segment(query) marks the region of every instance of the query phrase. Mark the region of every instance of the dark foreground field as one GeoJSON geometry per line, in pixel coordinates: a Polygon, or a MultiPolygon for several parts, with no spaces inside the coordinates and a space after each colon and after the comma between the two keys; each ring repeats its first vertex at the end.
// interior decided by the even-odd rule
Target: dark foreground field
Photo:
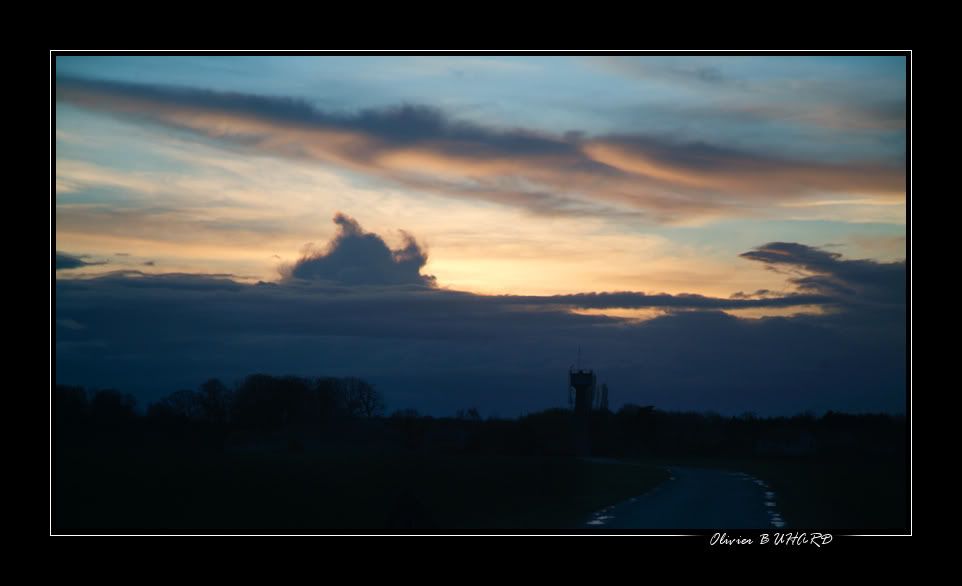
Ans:
{"type": "MultiPolygon", "coordinates": [[[[636,406],[592,413],[588,428],[576,423],[571,411],[554,409],[514,419],[481,419],[473,409],[448,418],[426,417],[409,410],[384,417],[361,401],[345,400],[338,382],[257,376],[230,392],[206,382],[206,395],[182,391],[138,414],[131,399],[114,391],[86,392],[78,388],[58,387],[54,399],[52,488],[53,532],[393,532],[550,531],[583,528],[590,514],[668,483],[667,467],[708,468],[745,473],[763,481],[774,491],[785,528],[858,533],[906,533],[908,528],[907,422],[902,416],[830,414],[772,418],[665,412],[636,406]],[[590,428],[590,458],[574,456],[584,430],[590,428]]],[[[682,492],[697,500],[714,491],[711,485],[682,492]]],[[[349,389],[364,388],[349,380],[349,389]]],[[[731,477],[707,474],[700,478],[731,477]]]]}
{"type": "Polygon", "coordinates": [[[550,530],[577,526],[591,511],[644,492],[667,477],[665,470],[647,466],[598,464],[561,456],[531,457],[472,455],[417,454],[403,449],[373,449],[338,446],[303,454],[249,453],[219,453],[203,450],[118,446],[73,446],[63,448],[57,455],[55,473],[55,527],[61,530],[184,531],[364,531],[403,530],[540,529],[550,530]]]}
{"type": "Polygon", "coordinates": [[[837,460],[830,458],[750,459],[681,458],[594,462],[563,455],[517,456],[413,451],[403,447],[358,447],[334,444],[300,453],[265,451],[224,451],[201,445],[162,446],[120,442],[106,446],[99,441],[63,444],[54,457],[55,528],[62,531],[174,532],[179,531],[410,531],[493,529],[518,530],[555,530],[580,527],[591,512],[641,494],[669,478],[665,466],[693,466],[743,472],[765,480],[778,495],[778,509],[789,528],[828,529],[858,532],[903,532],[908,521],[904,464],[877,459],[837,460]]]}

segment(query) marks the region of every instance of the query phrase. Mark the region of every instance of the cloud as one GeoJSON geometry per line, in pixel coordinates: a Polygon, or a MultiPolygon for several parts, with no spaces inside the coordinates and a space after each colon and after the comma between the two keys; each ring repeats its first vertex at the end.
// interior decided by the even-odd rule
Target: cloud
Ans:
{"type": "Polygon", "coordinates": [[[84,329],[84,326],[74,320],[68,319],[63,319],[58,321],[57,319],[56,324],[58,327],[65,328],[72,330],[80,330],[84,329]]]}
{"type": "Polygon", "coordinates": [[[705,309],[728,310],[759,308],[792,307],[832,303],[834,298],[826,295],[812,294],[791,294],[775,297],[751,298],[736,294],[727,299],[707,297],[695,294],[648,294],[636,292],[616,292],[614,293],[585,293],[549,296],[502,296],[498,298],[505,304],[539,306],[556,306],[577,309],[632,309],[653,308],[676,309],[705,309]]]}
{"type": "Polygon", "coordinates": [[[346,285],[414,285],[435,286],[435,277],[431,275],[421,275],[420,271],[427,262],[427,254],[412,236],[402,231],[404,245],[396,250],[391,250],[379,235],[366,233],[355,219],[338,212],[333,220],[338,227],[338,233],[325,250],[308,252],[285,272],[291,279],[323,280],[346,285]]]}
{"type": "Polygon", "coordinates": [[[56,251],[55,256],[55,271],[66,270],[79,268],[87,266],[101,265],[106,264],[106,261],[94,262],[85,261],[86,255],[74,255],[60,251],[56,251]]]}
{"type": "MultiPolygon", "coordinates": [[[[749,65],[754,59],[750,57],[733,60],[729,58],[657,57],[586,57],[587,64],[633,79],[672,85],[677,89],[688,90],[701,96],[710,96],[707,106],[686,106],[682,100],[655,105],[655,111],[646,113],[664,116],[675,122],[678,117],[713,118],[746,122],[778,122],[825,129],[872,133],[885,132],[904,132],[906,125],[905,81],[894,70],[880,76],[841,75],[832,71],[831,58],[814,63],[783,61],[779,72],[758,77],[749,65]]],[[[754,64],[763,68],[770,58],[760,58],[754,64]]],[[[893,66],[898,58],[892,58],[888,63],[893,66]]]]}
{"type": "Polygon", "coordinates": [[[577,132],[553,134],[520,128],[501,129],[455,120],[436,108],[412,104],[336,115],[298,99],[60,77],[57,81],[57,100],[132,120],[152,123],[200,135],[228,147],[336,166],[416,190],[516,207],[538,215],[633,217],[658,222],[682,222],[694,219],[757,213],[758,209],[831,193],[903,201],[906,170],[900,165],[870,161],[838,163],[815,162],[744,151],[705,142],[680,141],[670,137],[624,134],[589,137],[577,132]]]}
{"type": "Polygon", "coordinates": [[[794,275],[788,281],[806,293],[826,296],[840,304],[861,306],[870,305],[882,305],[904,307],[906,302],[906,274],[904,261],[884,263],[871,260],[843,260],[841,254],[796,243],[772,242],[739,255],[743,258],[764,263],[775,270],[793,271],[794,275]]]}
{"type": "Polygon", "coordinates": [[[628,76],[647,80],[652,79],[688,84],[703,88],[714,86],[741,86],[741,82],[723,72],[719,66],[707,63],[700,63],[687,57],[601,57],[589,58],[589,62],[601,63],[605,68],[628,76]]]}
{"type": "Polygon", "coordinates": [[[473,403],[507,414],[565,404],[564,375],[581,346],[586,360],[613,389],[613,404],[640,402],[670,409],[712,409],[724,412],[792,413],[805,410],[903,411],[905,401],[905,308],[897,304],[904,264],[844,259],[837,254],[794,243],[771,243],[746,252],[742,257],[780,270],[799,291],[781,296],[765,290],[728,298],[631,292],[540,296],[480,295],[432,286],[420,272],[425,257],[413,238],[395,251],[348,216],[337,215],[339,231],[322,255],[306,255],[296,266],[306,277],[291,276],[274,283],[242,284],[229,275],[150,274],[123,270],[87,279],[56,280],[57,381],[94,385],[114,385],[154,396],[216,376],[231,380],[254,371],[311,375],[356,375],[372,379],[385,391],[392,408],[414,407],[428,413],[447,413],[473,403]],[[720,311],[813,304],[834,309],[820,315],[743,319],[720,311]],[[587,308],[655,308],[661,316],[644,321],[574,311],[587,308]],[[816,277],[836,279],[845,286],[824,286],[816,277]],[[885,276],[902,271],[901,281],[885,276]]]}
{"type": "Polygon", "coordinates": [[[785,198],[785,194],[802,194],[808,192],[868,193],[895,198],[904,194],[904,170],[895,167],[849,164],[845,165],[787,160],[768,155],[759,155],[701,142],[673,142],[668,140],[634,136],[610,136],[585,146],[594,159],[613,166],[657,178],[694,189],[717,190],[724,192],[738,192],[747,199],[772,196],[785,198]]]}

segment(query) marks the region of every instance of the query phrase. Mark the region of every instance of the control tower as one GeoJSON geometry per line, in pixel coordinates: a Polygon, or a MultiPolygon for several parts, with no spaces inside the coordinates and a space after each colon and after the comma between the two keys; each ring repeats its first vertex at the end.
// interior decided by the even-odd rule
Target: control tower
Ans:
{"type": "Polygon", "coordinates": [[[596,381],[596,376],[592,370],[580,370],[571,369],[569,372],[569,387],[574,391],[574,410],[576,415],[580,417],[586,417],[590,414],[594,400],[596,381]]]}
{"type": "Polygon", "coordinates": [[[573,367],[569,369],[569,396],[573,392],[574,419],[573,423],[574,427],[575,455],[579,457],[586,457],[590,455],[590,439],[591,417],[596,388],[596,377],[593,370],[582,370],[579,365],[577,369],[573,367]]]}

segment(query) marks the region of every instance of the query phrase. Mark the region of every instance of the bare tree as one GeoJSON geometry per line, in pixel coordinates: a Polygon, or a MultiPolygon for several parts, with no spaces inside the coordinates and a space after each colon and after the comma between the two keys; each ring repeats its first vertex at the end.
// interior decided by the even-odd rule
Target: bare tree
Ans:
{"type": "Polygon", "coordinates": [[[349,378],[344,380],[345,396],[348,412],[352,415],[357,416],[361,415],[370,418],[383,413],[385,407],[383,399],[380,393],[370,384],[360,379],[354,378],[349,378]]]}
{"type": "Polygon", "coordinates": [[[200,393],[189,390],[181,390],[173,393],[162,399],[158,404],[158,408],[154,409],[155,414],[164,414],[185,419],[200,419],[204,416],[203,397],[200,393]]]}

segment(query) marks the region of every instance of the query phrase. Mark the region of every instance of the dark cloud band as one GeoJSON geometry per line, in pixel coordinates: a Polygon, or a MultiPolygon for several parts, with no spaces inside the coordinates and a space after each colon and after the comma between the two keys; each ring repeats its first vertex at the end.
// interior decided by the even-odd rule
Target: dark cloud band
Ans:
{"type": "Polygon", "coordinates": [[[159,393],[212,376],[232,377],[257,372],[368,376],[378,381],[396,407],[414,407],[429,411],[482,396],[491,409],[542,408],[550,404],[579,345],[624,401],[655,403],[665,408],[697,408],[739,413],[750,403],[757,412],[784,413],[823,409],[899,411],[904,404],[905,306],[894,303],[904,282],[904,264],[846,260],[834,253],[794,243],[769,243],[742,255],[787,273],[801,292],[778,296],[766,290],[725,299],[691,295],[648,295],[636,292],[535,296],[486,296],[437,288],[418,272],[425,257],[415,243],[394,251],[347,216],[337,216],[341,231],[322,254],[301,259],[311,278],[290,277],[277,283],[242,284],[227,275],[149,275],[135,271],[115,272],[87,279],[59,279],[56,284],[57,380],[142,388],[149,381],[159,393]],[[786,318],[739,319],[719,310],[819,305],[830,311],[786,318]],[[576,313],[574,309],[648,308],[662,310],[662,316],[646,321],[576,313]],[[366,245],[352,249],[355,238],[366,245]]]}
{"type": "Polygon", "coordinates": [[[56,251],[54,266],[57,271],[74,269],[89,266],[101,265],[106,264],[106,261],[96,262],[86,261],[83,256],[74,255],[60,251],[56,251]]]}

